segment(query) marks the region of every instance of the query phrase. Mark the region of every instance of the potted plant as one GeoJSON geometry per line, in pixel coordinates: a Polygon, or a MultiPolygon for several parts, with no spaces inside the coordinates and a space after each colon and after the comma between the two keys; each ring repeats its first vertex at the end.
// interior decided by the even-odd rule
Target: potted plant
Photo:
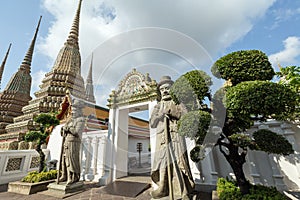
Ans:
{"type": "Polygon", "coordinates": [[[57,176],[57,170],[52,170],[45,172],[41,172],[33,171],[29,172],[27,176],[26,176],[20,181],[13,182],[9,183],[8,188],[8,192],[18,193],[28,195],[36,193],[42,191],[47,190],[47,188],[48,184],[54,182],[57,176]]]}
{"type": "Polygon", "coordinates": [[[38,171],[32,171],[20,181],[13,182],[9,183],[8,188],[8,192],[11,192],[29,195],[41,191],[46,190],[49,183],[54,182],[57,176],[57,170],[51,170],[47,172],[45,161],[45,155],[42,150],[41,146],[47,143],[49,137],[54,127],[59,124],[59,120],[55,116],[54,114],[42,113],[34,117],[34,121],[40,125],[39,130],[35,131],[29,131],[25,136],[25,141],[29,142],[30,141],[34,141],[37,143],[35,149],[39,153],[40,157],[40,163],[38,171]]]}

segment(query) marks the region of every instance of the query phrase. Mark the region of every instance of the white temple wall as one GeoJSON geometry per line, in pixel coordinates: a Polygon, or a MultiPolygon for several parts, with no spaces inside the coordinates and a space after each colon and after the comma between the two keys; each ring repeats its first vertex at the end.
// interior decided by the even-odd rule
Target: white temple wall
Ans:
{"type": "Polygon", "coordinates": [[[300,152],[300,125],[296,126],[297,125],[293,125],[292,128],[293,132],[295,132],[294,136],[296,143],[296,145],[297,149],[294,149],[298,152],[300,152]]]}
{"type": "MultiPolygon", "coordinates": [[[[31,149],[33,150],[12,150],[0,151],[0,185],[15,181],[19,181],[28,174],[28,172],[34,171],[38,171],[39,169],[39,155],[36,151],[36,150],[31,149]]],[[[44,149],[43,151],[47,159],[48,156],[49,158],[49,150],[44,149]]]]}
{"type": "MultiPolygon", "coordinates": [[[[83,133],[82,168],[82,178],[86,180],[99,182],[103,181],[102,184],[106,184],[114,180],[109,178],[107,170],[111,169],[115,170],[115,179],[119,177],[117,169],[123,169],[121,176],[127,176],[128,164],[128,152],[132,151],[136,151],[136,144],[139,140],[128,137],[125,126],[126,124],[128,128],[128,120],[124,120],[126,115],[128,118],[128,113],[126,110],[117,114],[115,123],[120,125],[115,128],[115,137],[113,141],[113,128],[106,131],[96,131],[88,133],[83,133]]],[[[293,190],[300,189],[300,156],[299,151],[289,156],[269,155],[264,152],[258,151],[249,151],[246,158],[247,162],[244,166],[244,170],[247,178],[253,183],[258,184],[262,184],[270,186],[275,186],[280,190],[293,190]]],[[[219,177],[234,177],[231,168],[216,146],[208,154],[204,160],[196,164],[190,160],[191,169],[196,183],[199,190],[210,190],[216,187],[216,182],[219,177]]],[[[292,142],[295,150],[299,150],[300,137],[299,129],[288,124],[275,121],[264,123],[257,123],[249,130],[249,134],[261,128],[268,128],[282,135],[292,142]]],[[[150,128],[150,137],[151,149],[155,149],[155,130],[150,128]]],[[[188,153],[194,146],[194,142],[188,139],[187,140],[188,153]]],[[[143,153],[148,151],[148,146],[143,143],[143,153]]],[[[53,158],[52,148],[50,151],[51,159],[53,158]]],[[[55,147],[57,148],[58,142],[55,147]]],[[[145,142],[142,140],[139,142],[145,142]]]]}
{"type": "Polygon", "coordinates": [[[50,155],[48,159],[49,160],[57,160],[58,162],[59,163],[61,151],[62,143],[61,128],[65,125],[63,124],[59,125],[57,125],[53,130],[50,136],[50,138],[47,147],[50,151],[50,155]]]}
{"type": "MultiPolygon", "coordinates": [[[[258,151],[249,151],[246,157],[247,161],[244,165],[245,176],[253,183],[258,184],[262,184],[276,187],[280,190],[300,190],[300,155],[298,150],[293,154],[288,156],[281,156],[258,151]]],[[[205,159],[198,163],[201,167],[200,179],[197,173],[191,166],[191,168],[199,190],[209,190],[215,187],[216,175],[219,177],[234,177],[231,168],[217,147],[215,147],[208,155],[205,159]]],[[[257,123],[248,131],[251,133],[259,129],[266,128],[281,134],[292,143],[295,150],[299,149],[300,136],[299,135],[299,129],[294,128],[288,124],[276,121],[272,121],[264,123],[257,123]]],[[[190,161],[191,165],[195,164],[191,161],[190,161]]]]}

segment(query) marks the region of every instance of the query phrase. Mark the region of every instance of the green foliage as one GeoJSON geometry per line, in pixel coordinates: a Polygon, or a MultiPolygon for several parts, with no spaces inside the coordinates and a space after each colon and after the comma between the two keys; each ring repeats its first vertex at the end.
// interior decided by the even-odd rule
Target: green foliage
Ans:
{"type": "Polygon", "coordinates": [[[241,134],[237,133],[239,134],[233,134],[228,137],[234,145],[238,146],[243,149],[247,149],[248,147],[253,150],[254,149],[258,149],[257,145],[252,140],[249,135],[240,133],[241,134]]]}
{"type": "MultiPolygon", "coordinates": [[[[259,189],[253,193],[253,188],[243,184],[247,181],[243,171],[243,165],[246,161],[245,157],[248,149],[265,151],[268,153],[274,153],[287,155],[293,152],[291,146],[282,136],[278,136],[273,134],[255,133],[252,138],[243,134],[252,126],[255,121],[266,121],[267,119],[286,120],[294,119],[295,112],[299,106],[300,98],[295,89],[288,84],[287,77],[298,77],[300,69],[294,67],[287,70],[281,70],[281,76],[285,78],[285,81],[280,81],[279,84],[270,81],[275,74],[266,54],[258,50],[247,50],[234,52],[222,57],[215,62],[211,70],[216,77],[225,79],[226,83],[223,88],[217,91],[212,100],[212,114],[215,120],[222,128],[222,133],[217,143],[226,159],[232,167],[239,184],[241,191],[234,187],[232,183],[226,183],[227,192],[220,194],[220,199],[283,199],[272,194],[272,191],[267,189],[259,189]],[[267,190],[267,193],[262,192],[261,190],[267,190]],[[242,170],[240,174],[236,172],[242,170]]],[[[299,79],[294,78],[292,83],[299,83],[299,79]]],[[[222,191],[225,188],[220,187],[222,191]]],[[[238,184],[234,183],[235,187],[238,184]]]]}
{"type": "Polygon", "coordinates": [[[300,77],[300,67],[294,66],[287,66],[289,67],[281,68],[280,67],[280,72],[278,72],[276,73],[278,77],[280,77],[279,85],[280,83],[289,87],[295,92],[298,94],[297,97],[297,107],[293,117],[290,118],[293,120],[299,120],[300,118],[300,77]]]}
{"type": "Polygon", "coordinates": [[[205,150],[202,145],[196,145],[190,152],[190,157],[193,162],[197,163],[201,160],[205,158],[204,151],[205,150]]]}
{"type": "Polygon", "coordinates": [[[52,114],[46,113],[42,113],[34,117],[34,120],[35,122],[40,124],[40,131],[32,131],[28,132],[25,136],[25,141],[36,141],[41,144],[45,143],[45,141],[49,133],[45,132],[47,131],[45,130],[51,126],[55,126],[59,124],[59,120],[52,114]]]}
{"type": "Polygon", "coordinates": [[[41,149],[41,145],[46,143],[46,140],[49,135],[51,132],[50,130],[46,130],[50,127],[53,126],[53,127],[59,124],[59,120],[52,114],[46,113],[42,113],[34,117],[34,121],[40,125],[40,130],[38,131],[29,131],[25,136],[25,141],[33,141],[37,142],[36,151],[39,153],[40,157],[40,161],[39,172],[43,172],[42,171],[45,165],[44,161],[45,157],[45,156],[42,150],[41,149]]]}
{"type": "Polygon", "coordinates": [[[39,173],[36,171],[29,172],[27,176],[26,176],[20,181],[30,183],[35,183],[49,180],[56,179],[57,177],[57,170],[51,170],[47,172],[41,172],[39,173]]]}
{"type": "Polygon", "coordinates": [[[255,140],[255,142],[259,148],[259,150],[266,151],[264,152],[271,153],[284,155],[288,155],[294,153],[293,147],[292,146],[283,136],[266,129],[261,129],[253,133],[253,136],[255,140]]]}
{"type": "Polygon", "coordinates": [[[234,52],[233,52],[222,57],[215,62],[211,69],[213,75],[218,78],[222,78],[226,80],[230,80],[233,85],[237,84],[244,81],[265,80],[271,80],[275,74],[270,62],[268,61],[268,57],[262,51],[256,50],[243,50],[234,52]]]}
{"type": "Polygon", "coordinates": [[[241,199],[242,193],[241,193],[239,188],[237,187],[236,182],[230,181],[224,178],[219,178],[217,182],[217,193],[219,197],[220,200],[236,200],[241,199]]]}
{"type": "Polygon", "coordinates": [[[289,67],[281,68],[280,67],[280,72],[276,72],[276,75],[281,78],[280,79],[279,83],[286,84],[293,88],[296,92],[300,92],[300,67],[294,66],[287,66],[289,67]]]}
{"type": "Polygon", "coordinates": [[[192,139],[197,139],[197,144],[202,144],[208,130],[211,120],[211,115],[207,112],[199,110],[195,110],[197,111],[191,111],[182,116],[178,122],[178,133],[183,136],[188,137],[192,139]]]}
{"type": "Polygon", "coordinates": [[[281,193],[274,187],[268,187],[260,185],[251,185],[249,194],[243,196],[240,191],[235,181],[231,181],[227,179],[223,178],[219,178],[217,184],[217,192],[220,200],[272,200],[286,200],[288,199],[285,195],[281,193]]]}
{"type": "Polygon", "coordinates": [[[25,137],[25,141],[29,142],[32,141],[37,141],[37,143],[42,143],[40,144],[44,143],[48,135],[48,134],[40,132],[41,131],[30,131],[25,135],[24,139],[25,137]]]}
{"type": "Polygon", "coordinates": [[[260,116],[261,120],[272,117],[273,119],[284,120],[288,118],[295,110],[296,104],[296,98],[297,94],[287,87],[279,84],[267,81],[248,81],[239,84],[235,86],[227,88],[226,93],[225,103],[229,116],[239,116],[246,115],[250,117],[249,115],[260,116]]]}
{"type": "Polygon", "coordinates": [[[201,104],[205,97],[210,95],[209,94],[209,88],[212,84],[211,78],[203,71],[199,70],[195,70],[188,72],[181,76],[175,81],[170,90],[170,93],[173,99],[176,103],[182,103],[186,106],[188,110],[193,110],[198,109],[198,102],[201,104]]]}
{"type": "Polygon", "coordinates": [[[46,128],[49,128],[51,126],[55,126],[59,124],[59,120],[52,114],[46,113],[42,113],[34,117],[34,120],[35,122],[40,124],[41,126],[41,132],[44,132],[46,128]]]}

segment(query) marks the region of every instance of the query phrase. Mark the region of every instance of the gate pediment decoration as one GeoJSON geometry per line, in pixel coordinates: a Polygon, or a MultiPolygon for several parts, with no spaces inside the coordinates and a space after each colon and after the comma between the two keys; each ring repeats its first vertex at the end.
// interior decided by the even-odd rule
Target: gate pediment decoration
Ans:
{"type": "Polygon", "coordinates": [[[152,101],[157,99],[157,85],[156,81],[150,78],[148,73],[145,75],[139,72],[134,68],[131,72],[127,74],[123,80],[119,82],[118,89],[116,90],[112,90],[111,94],[109,96],[108,103],[107,107],[108,105],[109,108],[117,106],[130,105],[142,102],[148,101],[152,101]]]}

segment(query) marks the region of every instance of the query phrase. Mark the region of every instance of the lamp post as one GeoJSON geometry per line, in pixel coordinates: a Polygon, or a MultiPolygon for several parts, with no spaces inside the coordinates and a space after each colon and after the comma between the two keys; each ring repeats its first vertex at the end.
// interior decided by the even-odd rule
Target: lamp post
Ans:
{"type": "Polygon", "coordinates": [[[139,163],[138,167],[141,168],[142,168],[141,161],[141,157],[142,147],[142,143],[137,143],[137,150],[139,153],[139,163]]]}

